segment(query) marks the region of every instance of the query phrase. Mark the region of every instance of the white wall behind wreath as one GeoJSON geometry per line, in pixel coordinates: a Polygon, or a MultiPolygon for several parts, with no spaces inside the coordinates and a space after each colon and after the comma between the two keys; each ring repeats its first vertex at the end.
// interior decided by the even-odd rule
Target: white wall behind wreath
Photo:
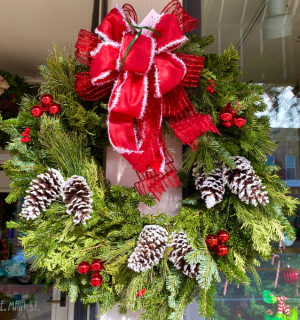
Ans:
{"type": "MultiPolygon", "coordinates": [[[[136,12],[138,17],[138,20],[140,23],[153,8],[157,13],[161,13],[161,12],[164,8],[170,1],[171,0],[108,0],[108,7],[110,11],[116,4],[118,4],[122,7],[125,3],[127,3],[133,6],[136,12]]],[[[182,3],[182,1],[180,0],[178,1],[182,3]]]]}

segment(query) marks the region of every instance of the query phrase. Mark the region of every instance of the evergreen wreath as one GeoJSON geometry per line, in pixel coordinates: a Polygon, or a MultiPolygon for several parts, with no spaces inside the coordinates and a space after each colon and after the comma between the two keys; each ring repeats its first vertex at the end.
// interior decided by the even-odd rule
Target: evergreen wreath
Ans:
{"type": "MultiPolygon", "coordinates": [[[[269,138],[269,120],[267,116],[258,117],[256,113],[267,109],[261,98],[263,91],[262,86],[237,80],[241,73],[237,66],[238,52],[232,46],[221,55],[204,53],[204,49],[214,41],[213,36],[199,38],[193,36],[176,51],[181,53],[205,56],[205,65],[197,88],[186,88],[188,96],[198,112],[210,115],[222,135],[216,135],[209,132],[199,137],[196,150],[187,149],[178,176],[183,185],[188,185],[201,169],[204,180],[223,163],[233,171],[236,167],[235,157],[246,157],[268,193],[269,203],[253,205],[244,202],[227,188],[219,201],[209,210],[198,192],[184,200],[177,216],[171,217],[164,213],[141,216],[137,208],[141,201],[150,207],[156,202],[153,196],[139,194],[134,188],[112,185],[105,179],[101,165],[106,148],[109,144],[106,123],[108,96],[94,102],[87,102],[80,98],[75,90],[75,73],[87,71],[87,67],[78,64],[74,56],[65,54],[56,47],[47,60],[47,64],[39,67],[44,80],[40,93],[50,93],[63,109],[60,114],[53,116],[45,113],[39,118],[33,117],[29,109],[38,103],[39,97],[24,96],[18,117],[0,122],[0,129],[9,134],[11,139],[7,147],[13,156],[4,166],[5,173],[10,178],[12,191],[6,200],[10,204],[25,195],[33,180],[50,169],[58,170],[65,181],[73,176],[84,177],[77,183],[85,188],[85,201],[90,217],[85,224],[73,222],[74,214],[69,213],[63,195],[53,199],[34,220],[21,217],[18,222],[9,222],[7,228],[18,228],[26,257],[36,256],[31,268],[37,272],[37,280],[46,279],[46,290],[51,286],[68,293],[71,302],[75,302],[79,293],[83,304],[100,303],[102,315],[109,310],[118,302],[120,314],[125,314],[129,308],[134,312],[140,308],[144,311],[139,319],[148,320],[167,319],[178,320],[183,314],[187,304],[192,302],[195,292],[199,289],[199,315],[212,317],[214,312],[213,294],[221,273],[231,282],[249,286],[251,280],[246,273],[252,273],[259,284],[255,267],[259,265],[258,259],[269,260],[272,250],[271,243],[283,238],[283,230],[293,240],[293,231],[285,216],[292,216],[298,200],[285,196],[289,190],[276,174],[278,167],[265,165],[265,157],[273,152],[276,146],[269,138]],[[142,272],[136,272],[128,267],[128,260],[135,250],[140,233],[147,226],[155,226],[154,230],[167,230],[169,244],[165,247],[165,243],[154,265],[142,272]],[[246,125],[241,128],[223,128],[218,116],[229,101],[235,107],[237,99],[241,107],[240,113],[246,118],[246,125]],[[92,287],[89,283],[89,275],[77,273],[77,265],[83,261],[92,262],[97,257],[105,263],[101,273],[104,282],[98,287],[92,287]],[[231,234],[227,244],[229,251],[226,256],[219,256],[213,251],[209,251],[205,241],[207,235],[218,233],[222,228],[231,234]],[[184,236],[183,242],[186,250],[179,250],[170,257],[175,247],[171,234],[183,232],[184,236]],[[21,143],[22,132],[28,127],[31,131],[29,143],[21,143]],[[215,83],[215,94],[210,94],[207,90],[211,78],[215,83]],[[190,277],[186,264],[192,266],[191,270],[197,270],[197,276],[190,277]],[[180,260],[180,268],[172,262],[178,256],[180,260]],[[145,293],[141,297],[136,293],[143,289],[145,293]]],[[[168,122],[163,121],[164,134],[173,136],[168,122]]],[[[176,251],[180,240],[176,241],[176,251]]]]}

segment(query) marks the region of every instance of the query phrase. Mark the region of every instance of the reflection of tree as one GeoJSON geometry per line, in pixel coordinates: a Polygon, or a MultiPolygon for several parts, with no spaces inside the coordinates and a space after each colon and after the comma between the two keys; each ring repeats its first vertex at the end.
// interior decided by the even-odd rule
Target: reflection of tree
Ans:
{"type": "Polygon", "coordinates": [[[300,112],[300,96],[299,87],[297,86],[293,88],[292,86],[284,87],[275,86],[272,84],[264,84],[265,96],[265,101],[269,107],[267,113],[271,119],[271,125],[273,119],[283,123],[280,125],[274,125],[274,127],[293,127],[297,128],[299,124],[300,112]]]}

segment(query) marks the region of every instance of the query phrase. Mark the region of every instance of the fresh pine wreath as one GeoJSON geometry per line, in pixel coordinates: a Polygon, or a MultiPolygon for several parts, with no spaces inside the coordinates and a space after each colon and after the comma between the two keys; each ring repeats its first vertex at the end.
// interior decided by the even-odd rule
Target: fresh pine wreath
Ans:
{"type": "MultiPolygon", "coordinates": [[[[257,117],[257,112],[265,111],[266,107],[262,100],[263,89],[260,85],[239,82],[238,53],[232,46],[221,55],[203,53],[204,49],[214,41],[214,36],[199,38],[192,36],[176,51],[205,57],[205,65],[197,88],[187,88],[188,97],[198,112],[210,115],[221,135],[209,132],[199,137],[195,152],[188,148],[178,177],[184,186],[196,177],[197,185],[211,175],[216,179],[223,170],[231,172],[232,181],[244,181],[237,178],[235,157],[242,157],[251,162],[250,173],[254,184],[260,179],[267,192],[268,202],[252,204],[239,195],[243,191],[233,192],[225,185],[221,200],[208,209],[199,189],[194,196],[184,200],[177,216],[171,217],[165,213],[141,216],[137,208],[140,201],[151,207],[156,202],[153,196],[139,194],[136,189],[111,184],[105,178],[101,164],[109,142],[106,124],[108,96],[93,102],[88,102],[79,97],[75,89],[76,73],[88,71],[87,67],[79,64],[73,55],[66,55],[56,47],[40,70],[44,79],[40,94],[50,94],[61,107],[61,111],[55,115],[46,112],[40,117],[34,117],[31,112],[32,107],[39,105],[40,97],[24,97],[18,118],[1,121],[1,130],[9,134],[11,139],[7,147],[13,156],[4,166],[5,173],[10,178],[12,191],[5,201],[10,203],[27,194],[26,212],[34,209],[36,214],[33,219],[21,213],[19,221],[7,223],[9,228],[18,228],[26,257],[36,256],[31,268],[37,272],[37,281],[46,280],[46,291],[51,285],[67,293],[71,301],[75,302],[79,293],[83,304],[100,303],[102,315],[119,302],[119,314],[142,309],[141,319],[180,319],[188,303],[192,303],[195,292],[199,288],[199,315],[212,317],[216,282],[220,281],[219,273],[223,274],[227,279],[248,286],[251,282],[246,272],[253,273],[259,284],[259,278],[255,269],[259,261],[270,259],[271,243],[283,239],[283,230],[292,239],[294,233],[285,216],[292,216],[297,203],[295,199],[284,195],[289,190],[276,174],[278,167],[265,164],[266,155],[272,154],[276,146],[269,138],[269,120],[267,116],[257,117]],[[77,265],[84,261],[91,263],[96,257],[105,263],[101,273],[104,282],[98,288],[90,285],[91,274],[78,274],[77,265]],[[219,117],[225,105],[231,102],[235,110],[247,120],[242,128],[228,128],[222,127],[219,117]],[[229,232],[229,239],[226,243],[228,254],[218,255],[205,241],[208,235],[217,234],[221,229],[229,232]],[[134,270],[128,267],[141,256],[141,247],[154,254],[152,261],[134,270]],[[30,141],[24,144],[21,140],[23,132],[30,133],[30,141]],[[212,79],[216,91],[212,95],[207,89],[212,79]],[[29,200],[34,196],[38,201],[29,200]],[[145,244],[138,248],[137,243],[145,244]]],[[[164,120],[163,127],[165,135],[173,136],[168,122],[164,120]]]]}

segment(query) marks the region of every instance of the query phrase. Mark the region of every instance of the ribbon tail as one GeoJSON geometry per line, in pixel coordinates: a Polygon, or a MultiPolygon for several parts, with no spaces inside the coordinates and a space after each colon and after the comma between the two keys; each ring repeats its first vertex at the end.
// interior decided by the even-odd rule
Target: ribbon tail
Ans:
{"type": "Polygon", "coordinates": [[[205,133],[209,131],[220,134],[209,115],[203,115],[197,112],[185,93],[183,86],[179,85],[172,90],[168,93],[163,96],[163,103],[164,117],[170,117],[169,122],[172,129],[176,137],[180,139],[184,145],[187,144],[195,151],[197,144],[197,138],[205,133]]]}

